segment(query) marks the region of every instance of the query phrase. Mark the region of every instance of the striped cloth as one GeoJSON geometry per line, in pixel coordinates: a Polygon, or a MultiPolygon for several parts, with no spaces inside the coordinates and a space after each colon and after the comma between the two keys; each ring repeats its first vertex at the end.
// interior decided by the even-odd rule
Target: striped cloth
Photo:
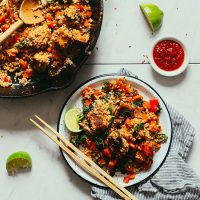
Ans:
{"type": "MultiPolygon", "coordinates": [[[[135,195],[139,200],[200,200],[200,179],[185,161],[187,157],[190,150],[195,133],[195,129],[191,125],[185,118],[174,109],[168,105],[168,107],[172,120],[173,136],[171,149],[165,162],[158,172],[146,182],[136,186],[128,187],[129,191],[135,195]]],[[[118,195],[111,190],[99,187],[92,186],[92,190],[91,195],[95,198],[103,200],[110,200],[121,199],[118,195]]],[[[123,74],[120,72],[121,75],[125,75],[123,74]]],[[[126,75],[128,73],[125,71],[126,75]]]]}

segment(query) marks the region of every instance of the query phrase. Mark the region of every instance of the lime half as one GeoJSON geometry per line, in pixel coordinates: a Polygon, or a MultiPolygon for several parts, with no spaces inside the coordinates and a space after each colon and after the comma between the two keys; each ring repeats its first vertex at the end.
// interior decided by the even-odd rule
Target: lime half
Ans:
{"type": "Polygon", "coordinates": [[[27,169],[27,170],[31,168],[32,166],[32,160],[30,156],[27,152],[19,151],[20,152],[16,152],[12,154],[7,158],[6,165],[7,172],[10,174],[14,174],[18,172],[19,170],[24,169],[24,170],[27,169]]]}
{"type": "Polygon", "coordinates": [[[73,108],[69,110],[68,110],[65,115],[65,122],[66,126],[68,129],[69,130],[72,132],[81,132],[82,130],[80,129],[79,122],[79,117],[81,113],[81,110],[78,108],[73,108]]]}
{"type": "Polygon", "coordinates": [[[152,30],[153,31],[155,32],[156,31],[161,27],[163,20],[164,13],[163,12],[157,5],[149,3],[142,3],[144,4],[140,4],[140,7],[144,15],[150,26],[152,30]]]}

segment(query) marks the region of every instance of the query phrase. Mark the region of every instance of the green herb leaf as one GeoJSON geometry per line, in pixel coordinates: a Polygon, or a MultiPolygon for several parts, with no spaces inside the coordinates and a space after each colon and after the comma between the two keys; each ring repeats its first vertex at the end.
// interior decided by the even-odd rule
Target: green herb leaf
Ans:
{"type": "Polygon", "coordinates": [[[144,128],[144,124],[146,123],[140,123],[134,127],[134,131],[137,132],[139,132],[140,129],[144,128]]]}
{"type": "Polygon", "coordinates": [[[120,97],[122,96],[122,93],[118,91],[114,91],[114,94],[120,97]]]}
{"type": "Polygon", "coordinates": [[[110,113],[111,115],[113,112],[113,106],[110,105],[108,108],[108,110],[110,113]]]}
{"type": "Polygon", "coordinates": [[[81,122],[84,118],[84,114],[82,112],[79,116],[78,114],[78,122],[81,122]]]}
{"type": "Polygon", "coordinates": [[[26,46],[28,41],[28,39],[24,39],[23,41],[17,44],[17,47],[21,49],[22,48],[26,46]]]}

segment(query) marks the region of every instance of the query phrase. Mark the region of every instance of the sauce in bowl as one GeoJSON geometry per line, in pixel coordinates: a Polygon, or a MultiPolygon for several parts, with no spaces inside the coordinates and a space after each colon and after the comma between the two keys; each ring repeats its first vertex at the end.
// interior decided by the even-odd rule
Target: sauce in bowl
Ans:
{"type": "Polygon", "coordinates": [[[156,65],[161,69],[165,71],[172,71],[176,70],[181,67],[184,61],[185,55],[183,48],[179,43],[173,40],[166,40],[168,39],[160,41],[156,44],[153,50],[153,58],[156,65]]]}

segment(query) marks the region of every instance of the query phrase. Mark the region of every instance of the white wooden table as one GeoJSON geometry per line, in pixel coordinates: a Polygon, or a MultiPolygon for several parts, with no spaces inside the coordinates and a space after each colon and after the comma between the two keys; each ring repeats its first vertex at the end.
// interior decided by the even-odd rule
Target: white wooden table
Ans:
{"type": "Polygon", "coordinates": [[[80,70],[73,84],[68,88],[62,91],[48,93],[25,99],[14,100],[0,99],[0,167],[1,171],[0,176],[0,199],[3,200],[64,200],[78,200],[82,199],[87,200],[91,200],[90,193],[90,185],[79,178],[70,170],[63,160],[57,146],[44,136],[29,122],[29,118],[35,113],[41,116],[56,128],[58,116],[63,103],[71,91],[84,81],[94,76],[106,73],[113,73],[124,67],[136,74],[142,79],[150,84],[157,90],[167,103],[171,104],[179,111],[190,121],[197,131],[191,152],[187,161],[200,177],[200,163],[199,159],[200,145],[200,125],[199,121],[200,111],[200,94],[199,90],[200,84],[200,55],[199,51],[200,45],[200,26],[198,26],[200,1],[196,0],[189,1],[187,0],[151,0],[165,10],[165,14],[164,23],[162,29],[157,33],[153,35],[149,29],[141,13],[138,4],[144,1],[134,0],[106,0],[104,6],[105,10],[104,15],[104,21],[100,37],[92,55],[85,65],[80,70]],[[190,55],[190,64],[188,70],[180,76],[172,78],[165,78],[155,73],[149,64],[141,64],[143,60],[149,61],[143,57],[148,54],[148,48],[155,39],[165,35],[174,35],[183,39],[187,45],[190,55]],[[11,153],[19,150],[25,150],[31,154],[33,161],[33,167],[31,172],[17,175],[16,177],[8,176],[5,167],[6,158],[11,153]]]}

